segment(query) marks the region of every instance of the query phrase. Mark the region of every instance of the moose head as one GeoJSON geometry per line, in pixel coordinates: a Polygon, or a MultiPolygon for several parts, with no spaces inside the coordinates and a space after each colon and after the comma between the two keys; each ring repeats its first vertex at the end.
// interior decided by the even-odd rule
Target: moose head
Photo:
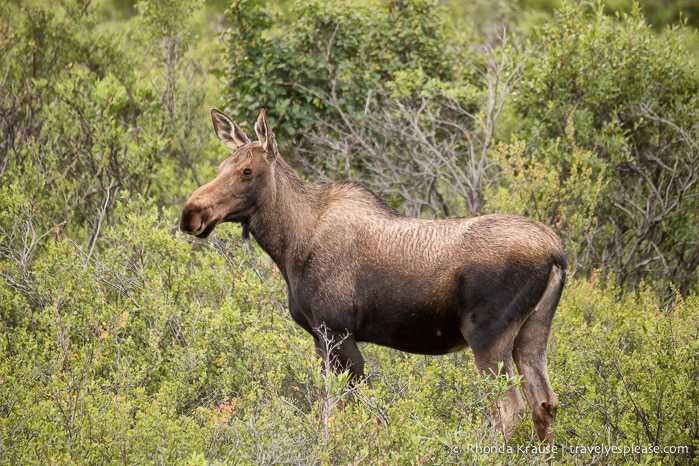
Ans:
{"type": "Polygon", "coordinates": [[[242,130],[228,116],[216,109],[212,109],[211,114],[214,128],[218,138],[234,152],[218,166],[218,174],[213,180],[197,189],[186,203],[183,209],[180,224],[181,231],[202,238],[208,237],[217,225],[224,222],[240,222],[243,226],[244,237],[248,235],[248,221],[263,199],[274,195],[274,184],[269,182],[279,153],[273,133],[270,128],[264,109],[261,110],[254,126],[258,141],[251,142],[242,130]]]}

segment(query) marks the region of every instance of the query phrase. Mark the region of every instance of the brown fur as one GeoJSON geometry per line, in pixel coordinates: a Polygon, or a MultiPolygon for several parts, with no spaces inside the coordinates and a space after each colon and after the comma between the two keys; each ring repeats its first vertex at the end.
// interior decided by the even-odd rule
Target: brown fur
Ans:
{"type": "MultiPolygon", "coordinates": [[[[364,378],[364,361],[355,342],[366,341],[414,353],[442,354],[472,347],[478,370],[494,377],[502,363],[505,376],[514,377],[513,364],[525,378],[524,391],[540,441],[553,442],[551,430],[558,402],[549,382],[546,365],[546,350],[551,322],[565,282],[566,259],[555,233],[540,223],[514,215],[490,215],[466,219],[425,220],[403,216],[358,183],[311,184],[303,182],[280,157],[274,137],[263,110],[254,126],[260,142],[250,142],[238,126],[222,113],[212,109],[213,124],[221,140],[234,150],[233,155],[221,164],[218,177],[194,192],[183,208],[180,230],[206,238],[217,224],[226,221],[240,222],[277,264],[287,284],[291,317],[314,337],[319,355],[323,350],[319,328],[338,340],[348,336],[332,355],[339,370],[349,370],[354,382],[364,378]]],[[[494,414],[507,439],[525,408],[519,391],[513,387],[494,414]]]]}

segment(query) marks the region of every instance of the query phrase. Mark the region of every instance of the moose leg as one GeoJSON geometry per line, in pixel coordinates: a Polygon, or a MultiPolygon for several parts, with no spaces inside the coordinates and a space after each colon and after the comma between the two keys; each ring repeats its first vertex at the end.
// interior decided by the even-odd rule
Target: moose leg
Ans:
{"type": "MultiPolygon", "coordinates": [[[[314,334],[314,340],[316,348],[316,354],[321,358],[321,366],[324,373],[332,372],[338,374],[348,370],[349,376],[349,385],[353,386],[360,382],[364,379],[364,360],[352,335],[347,332],[343,334],[331,332],[323,324],[314,334]]],[[[346,402],[345,395],[336,396],[326,386],[319,396],[319,401],[325,415],[329,415],[333,409],[344,409],[346,402]]]]}
{"type": "MultiPolygon", "coordinates": [[[[505,393],[505,397],[497,401],[497,408],[492,408],[491,413],[497,430],[501,431],[506,441],[509,441],[516,429],[517,422],[521,419],[525,409],[524,401],[517,387],[512,385],[505,393]]],[[[476,365],[481,373],[486,372],[490,377],[494,377],[505,375],[510,381],[514,379],[514,375],[511,358],[505,358],[503,361],[502,373],[498,375],[498,362],[485,362],[490,358],[480,358],[476,357],[476,365]]]]}
{"type": "Polygon", "coordinates": [[[314,340],[316,348],[316,354],[320,357],[322,366],[324,371],[332,371],[335,373],[341,373],[348,370],[350,377],[350,384],[354,385],[364,379],[364,360],[362,355],[352,334],[348,332],[333,332],[323,325],[314,332],[314,340]]]}
{"type": "Polygon", "coordinates": [[[553,267],[547,288],[540,301],[520,328],[513,345],[513,356],[519,372],[524,378],[523,386],[526,399],[532,410],[532,417],[540,442],[547,442],[552,448],[554,441],[554,436],[551,427],[555,419],[558,406],[557,398],[553,390],[548,376],[546,355],[549,335],[553,317],[561,294],[564,280],[564,273],[559,267],[553,267]]]}
{"type": "MultiPolygon", "coordinates": [[[[490,345],[479,344],[479,339],[473,334],[475,330],[466,327],[463,332],[473,351],[476,364],[479,372],[494,378],[505,375],[509,380],[514,380],[514,374],[512,357],[513,331],[507,333],[490,345]]],[[[512,386],[506,391],[505,398],[497,401],[497,408],[493,408],[491,412],[496,428],[502,432],[506,441],[510,439],[516,429],[516,424],[521,418],[525,410],[524,402],[517,386],[512,386]]]]}
{"type": "Polygon", "coordinates": [[[540,442],[546,442],[553,447],[553,433],[551,427],[555,419],[558,403],[557,398],[553,390],[548,376],[546,355],[548,338],[551,320],[542,313],[534,312],[524,324],[514,342],[513,355],[519,372],[524,378],[523,386],[526,399],[532,410],[532,417],[540,442]]]}

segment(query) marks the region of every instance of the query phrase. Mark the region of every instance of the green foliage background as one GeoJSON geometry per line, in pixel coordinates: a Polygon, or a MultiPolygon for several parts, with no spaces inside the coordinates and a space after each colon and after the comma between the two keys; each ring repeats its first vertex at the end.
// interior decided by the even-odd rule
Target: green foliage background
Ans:
{"type": "Polygon", "coordinates": [[[566,245],[571,271],[550,339],[549,371],[561,405],[555,430],[558,447],[639,446],[627,454],[557,451],[553,461],[568,464],[690,464],[699,462],[699,319],[696,167],[699,162],[699,86],[694,9],[678,1],[662,10],[649,0],[640,9],[620,2],[593,5],[551,2],[455,2],[409,1],[217,2],[158,0],[98,2],[64,0],[1,3],[0,21],[0,464],[455,464],[540,464],[543,455],[523,449],[537,444],[531,424],[526,418],[505,454],[474,453],[472,446],[498,445],[487,414],[509,382],[480,377],[468,352],[439,357],[410,355],[371,345],[363,346],[374,386],[347,390],[343,377],[322,374],[309,337],[287,316],[285,284],[271,262],[254,243],[241,241],[237,225],[220,226],[210,240],[200,244],[176,232],[180,206],[197,186],[212,178],[225,150],[211,133],[208,108],[225,107],[248,132],[259,107],[266,106],[284,154],[308,179],[353,177],[368,183],[401,210],[421,201],[422,216],[473,215],[500,210],[521,213],[553,225],[566,245]],[[432,167],[434,147],[450,159],[432,167]],[[349,401],[344,410],[331,409],[337,400],[349,401]],[[675,22],[681,9],[690,28],[675,22]]]}

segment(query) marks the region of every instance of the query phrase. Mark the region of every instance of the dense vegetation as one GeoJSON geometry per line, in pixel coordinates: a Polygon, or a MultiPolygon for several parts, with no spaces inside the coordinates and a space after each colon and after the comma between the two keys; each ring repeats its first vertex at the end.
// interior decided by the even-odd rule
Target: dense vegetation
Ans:
{"type": "Polygon", "coordinates": [[[267,108],[284,156],[310,180],[355,179],[363,181],[405,213],[427,217],[476,215],[497,211],[519,212],[553,226],[566,244],[571,275],[555,320],[549,354],[550,375],[561,405],[556,426],[556,460],[568,464],[687,464],[699,461],[699,184],[699,66],[692,49],[697,33],[675,21],[682,8],[688,25],[697,25],[693,3],[644,1],[645,11],[624,2],[602,4],[512,1],[437,4],[429,0],[321,0],[273,3],[142,0],[136,3],[59,0],[52,2],[3,2],[0,12],[0,436],[0,464],[267,464],[288,463],[505,464],[541,462],[528,418],[506,451],[496,451],[487,412],[509,382],[479,377],[469,352],[440,357],[410,355],[370,345],[363,348],[374,383],[349,393],[341,377],[323,375],[310,340],[287,316],[284,284],[271,261],[233,225],[220,226],[208,242],[193,241],[177,232],[178,210],[195,187],[209,180],[226,152],[210,131],[209,107],[226,108],[248,133],[259,107],[267,108]],[[352,398],[344,410],[331,409],[335,401],[352,398]]]}

